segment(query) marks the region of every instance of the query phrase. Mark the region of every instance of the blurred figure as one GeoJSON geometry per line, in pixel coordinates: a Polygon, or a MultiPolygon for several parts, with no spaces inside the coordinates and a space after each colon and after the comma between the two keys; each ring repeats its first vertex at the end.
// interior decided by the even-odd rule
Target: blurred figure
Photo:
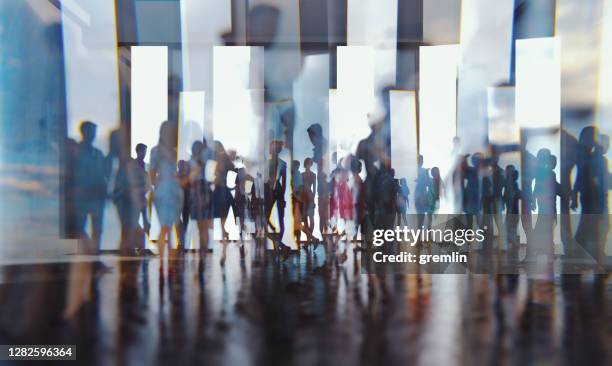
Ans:
{"type": "Polygon", "coordinates": [[[360,231],[362,244],[356,248],[360,250],[366,247],[363,242],[365,240],[364,223],[366,208],[365,186],[360,174],[362,170],[362,162],[354,156],[351,156],[350,163],[353,183],[352,188],[354,208],[354,213],[355,231],[353,241],[357,241],[357,236],[360,231]]]}
{"type": "Polygon", "coordinates": [[[235,169],[234,164],[230,156],[226,151],[222,143],[218,141],[214,141],[214,158],[216,162],[214,183],[213,200],[213,208],[214,218],[219,218],[221,222],[222,237],[224,241],[229,240],[229,235],[225,227],[226,220],[229,213],[229,209],[233,206],[233,198],[230,189],[227,185],[227,175],[230,170],[234,171],[235,169]]]}
{"type": "Polygon", "coordinates": [[[398,217],[399,225],[408,225],[408,218],[407,214],[409,206],[409,195],[410,191],[407,182],[406,178],[401,178],[399,182],[399,189],[397,197],[398,217]]]}
{"type": "Polygon", "coordinates": [[[426,228],[431,228],[433,223],[433,219],[439,208],[440,198],[443,194],[444,188],[440,173],[439,167],[433,167],[431,170],[431,176],[430,185],[427,191],[427,198],[426,209],[428,220],[426,228]]]}
{"type": "Polygon", "coordinates": [[[183,200],[179,224],[179,237],[178,250],[183,252],[186,248],[186,236],[188,228],[190,213],[190,204],[191,200],[190,193],[190,181],[189,177],[190,173],[190,167],[189,163],[183,160],[178,160],[178,178],[181,184],[183,195],[183,200]]]}
{"type": "Polygon", "coordinates": [[[588,126],[582,130],[579,139],[577,162],[577,174],[572,192],[571,209],[576,210],[579,203],[581,211],[580,220],[575,235],[575,240],[589,253],[591,257],[599,261],[605,256],[605,244],[609,223],[608,215],[609,211],[608,202],[608,191],[610,187],[610,174],[608,170],[608,162],[605,155],[609,147],[609,137],[599,134],[596,127],[588,126]]]}
{"type": "Polygon", "coordinates": [[[423,166],[423,156],[419,155],[417,159],[418,168],[417,169],[417,174],[415,192],[415,207],[417,214],[417,227],[419,228],[423,227],[426,212],[427,204],[427,196],[428,190],[430,186],[429,172],[423,166]]]}
{"type": "Polygon", "coordinates": [[[150,175],[153,192],[152,196],[155,206],[161,227],[160,234],[157,243],[160,259],[160,273],[163,273],[163,263],[166,244],[170,241],[171,230],[174,227],[178,236],[179,232],[179,217],[181,213],[183,200],[183,193],[177,175],[176,147],[177,135],[177,127],[176,123],[169,121],[164,121],[160,127],[159,139],[158,144],[152,149],[150,159],[150,175]]]}
{"type": "Polygon", "coordinates": [[[199,237],[199,265],[198,269],[200,273],[204,271],[205,257],[208,252],[209,238],[209,232],[211,225],[213,213],[212,200],[213,195],[210,183],[206,178],[205,170],[208,154],[203,153],[207,147],[206,140],[201,141],[195,141],[192,145],[192,152],[190,161],[189,176],[190,217],[197,222],[199,237]]]}
{"type": "Polygon", "coordinates": [[[260,172],[257,172],[254,181],[254,183],[251,188],[251,212],[255,222],[256,234],[256,238],[261,239],[265,238],[265,231],[267,219],[265,216],[265,187],[262,175],[260,172]]]}
{"type": "Polygon", "coordinates": [[[315,240],[313,236],[314,226],[315,193],[317,190],[317,176],[311,169],[313,162],[313,158],[306,158],[304,161],[304,171],[301,175],[303,187],[302,190],[302,220],[304,224],[304,229],[307,234],[309,242],[315,240]]]}
{"type": "Polygon", "coordinates": [[[299,170],[300,166],[300,162],[297,160],[293,160],[291,166],[291,189],[292,211],[294,223],[294,238],[299,247],[301,239],[302,225],[302,197],[303,187],[302,176],[299,170]]]}
{"type": "Polygon", "coordinates": [[[137,158],[132,160],[127,153],[120,159],[112,193],[113,200],[117,208],[121,224],[121,238],[120,251],[125,254],[131,254],[144,253],[146,239],[144,234],[149,232],[150,226],[148,219],[146,201],[150,186],[149,178],[145,169],[141,167],[140,162],[146,152],[146,146],[142,144],[139,149],[137,146],[137,158]],[[139,219],[142,213],[144,230],[139,226],[139,219]],[[141,146],[145,146],[144,150],[141,146]]]}
{"type": "Polygon", "coordinates": [[[480,173],[482,158],[482,154],[476,153],[472,155],[471,160],[472,166],[467,166],[465,177],[466,182],[463,194],[463,209],[466,216],[466,224],[468,229],[472,229],[475,221],[478,225],[481,209],[481,196],[480,177],[480,173]]]}
{"type": "Polygon", "coordinates": [[[556,158],[551,153],[549,149],[540,149],[537,154],[538,169],[536,174],[535,183],[533,194],[537,208],[538,217],[534,230],[534,235],[528,247],[528,258],[535,259],[535,255],[544,254],[548,259],[552,259],[553,253],[553,229],[556,223],[556,215],[557,211],[556,198],[561,195],[561,190],[560,185],[557,181],[554,170],[556,166],[556,158]]]}
{"type": "Polygon", "coordinates": [[[237,170],[237,174],[235,180],[235,198],[234,196],[235,218],[239,227],[239,235],[241,244],[240,249],[241,254],[244,254],[244,236],[246,232],[246,222],[248,203],[247,182],[253,182],[253,178],[249,175],[244,167],[242,167],[237,170]]]}
{"type": "MultiPolygon", "coordinates": [[[[504,171],[499,165],[499,157],[497,154],[493,154],[490,161],[490,169],[492,188],[492,197],[491,208],[494,221],[501,238],[503,230],[501,213],[502,213],[504,204],[503,199],[503,189],[506,181],[504,171]]],[[[503,241],[500,241],[500,246],[504,245],[503,241]]],[[[504,247],[503,249],[508,249],[504,247]]]]}
{"type": "Polygon", "coordinates": [[[146,169],[146,165],[144,160],[146,156],[148,147],[144,143],[140,143],[135,146],[136,156],[136,162],[142,173],[144,172],[147,183],[147,190],[144,192],[145,196],[144,204],[141,208],[141,212],[143,220],[145,232],[149,235],[150,229],[150,222],[148,216],[147,201],[147,197],[149,193],[151,186],[148,173],[146,169]]]}
{"type": "Polygon", "coordinates": [[[72,190],[73,198],[73,206],[75,210],[75,227],[82,241],[84,252],[89,253],[98,253],[100,249],[100,243],[103,221],[103,212],[105,204],[108,174],[105,158],[102,152],[93,146],[96,135],[97,126],[89,121],[85,121],[80,125],[81,140],[76,146],[74,150],[75,155],[72,159],[74,166],[72,176],[74,186],[72,190]],[[92,234],[90,239],[86,233],[86,226],[88,217],[91,221],[92,234]]]}
{"type": "Polygon", "coordinates": [[[269,148],[270,157],[268,160],[268,176],[265,184],[266,202],[266,213],[267,223],[274,232],[276,230],[270,220],[271,213],[274,206],[276,204],[279,226],[279,231],[274,241],[277,249],[285,250],[290,249],[282,243],[285,228],[284,217],[284,212],[286,203],[284,198],[285,194],[287,179],[287,163],[279,157],[283,144],[281,141],[271,141],[269,148]]]}
{"type": "Polygon", "coordinates": [[[509,251],[509,257],[513,260],[518,259],[518,254],[520,242],[517,232],[519,219],[519,201],[521,198],[521,192],[518,181],[519,175],[518,170],[512,165],[507,165],[505,172],[505,182],[503,190],[503,200],[506,211],[505,222],[505,233],[506,247],[509,251]]]}

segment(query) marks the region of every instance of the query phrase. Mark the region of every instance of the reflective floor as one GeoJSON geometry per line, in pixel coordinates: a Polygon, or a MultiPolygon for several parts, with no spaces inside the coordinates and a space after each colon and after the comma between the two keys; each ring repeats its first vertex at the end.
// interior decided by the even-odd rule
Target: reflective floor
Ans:
{"type": "Polygon", "coordinates": [[[4,266],[0,278],[0,344],[76,344],[78,364],[107,365],[203,364],[210,365],[288,364],[465,365],[496,364],[506,365],[553,364],[610,365],[612,360],[612,287],[607,277],[591,275],[567,275],[556,277],[553,282],[532,281],[523,276],[449,275],[360,275],[358,254],[349,253],[348,260],[340,265],[320,247],[315,251],[293,254],[285,261],[256,248],[253,242],[245,244],[246,254],[242,260],[237,243],[228,244],[226,262],[221,266],[220,243],[206,260],[204,274],[199,276],[197,254],[172,257],[161,273],[159,257],[129,258],[109,254],[94,258],[74,256],[69,263],[4,266]]]}

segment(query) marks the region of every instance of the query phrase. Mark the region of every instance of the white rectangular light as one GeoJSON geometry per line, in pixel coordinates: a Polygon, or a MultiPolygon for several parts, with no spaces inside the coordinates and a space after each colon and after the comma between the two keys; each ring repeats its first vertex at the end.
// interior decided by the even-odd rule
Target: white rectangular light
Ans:
{"type": "Polygon", "coordinates": [[[377,111],[374,86],[374,49],[369,46],[338,46],[337,51],[337,88],[334,98],[334,105],[333,122],[330,114],[330,146],[331,152],[338,151],[343,154],[354,152],[359,141],[370,133],[369,122],[370,116],[377,111]]]}
{"type": "Polygon", "coordinates": [[[347,0],[347,46],[372,46],[374,51],[374,65],[375,91],[377,92],[383,87],[395,84],[396,70],[398,0],[347,0]]]}
{"type": "Polygon", "coordinates": [[[516,118],[521,128],[545,128],[558,127],[560,123],[561,72],[560,42],[558,37],[547,37],[545,38],[521,39],[516,41],[516,118]]]}
{"type": "Polygon", "coordinates": [[[68,9],[61,11],[66,83],[66,95],[68,136],[78,141],[80,137],[79,124],[84,120],[90,120],[98,126],[96,139],[93,145],[107,153],[109,146],[109,138],[110,132],[118,127],[120,121],[119,108],[119,91],[116,26],[114,2],[102,2],[94,0],[87,0],[79,1],[78,5],[73,1],[68,2],[64,0],[61,4],[68,9]],[[89,14],[95,14],[96,21],[86,26],[79,22],[89,23],[89,14]]]}
{"type": "Polygon", "coordinates": [[[457,74],[457,67],[459,60],[459,45],[443,45],[441,46],[420,46],[420,59],[419,118],[419,153],[424,156],[424,167],[429,168],[436,166],[440,169],[442,176],[446,176],[453,164],[452,151],[452,141],[456,134],[456,104],[457,90],[456,86],[457,74]]]}
{"type": "MultiPolygon", "coordinates": [[[[131,46],[131,76],[132,80],[131,99],[131,114],[132,118],[131,125],[132,146],[131,151],[135,157],[134,147],[139,143],[145,143],[150,149],[158,143],[159,133],[159,127],[168,117],[168,50],[166,46],[131,46]]],[[[148,153],[147,162],[149,157],[148,153]]]]}
{"type": "Polygon", "coordinates": [[[500,0],[496,1],[482,0],[464,0],[461,4],[461,58],[458,81],[457,132],[462,141],[462,147],[464,152],[484,151],[487,140],[487,88],[508,82],[510,78],[514,0],[500,0]]]}

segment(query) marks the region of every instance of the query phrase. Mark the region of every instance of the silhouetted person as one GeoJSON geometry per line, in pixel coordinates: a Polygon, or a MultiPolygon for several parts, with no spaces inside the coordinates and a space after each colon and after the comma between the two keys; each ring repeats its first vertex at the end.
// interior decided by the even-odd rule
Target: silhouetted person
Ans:
{"type": "Polygon", "coordinates": [[[512,260],[518,259],[518,252],[520,241],[517,233],[519,218],[519,201],[521,198],[521,192],[518,181],[519,175],[518,170],[512,165],[507,165],[505,173],[505,183],[502,197],[506,212],[505,220],[505,224],[507,247],[509,251],[509,255],[512,260]]]}
{"type": "MultiPolygon", "coordinates": [[[[352,240],[356,240],[357,235],[360,231],[362,244],[365,240],[364,222],[366,211],[366,207],[365,186],[360,174],[362,170],[362,162],[356,157],[352,155],[350,162],[351,170],[353,181],[353,188],[352,186],[354,209],[355,231],[355,236],[352,240]]],[[[366,245],[362,245],[357,248],[362,250],[366,245]]]]}
{"type": "Polygon", "coordinates": [[[266,217],[269,226],[274,230],[274,227],[270,220],[270,216],[275,203],[277,208],[279,227],[278,237],[275,241],[278,249],[286,250],[288,248],[281,242],[284,234],[285,226],[284,219],[285,203],[285,195],[287,180],[287,163],[279,157],[282,147],[282,142],[278,141],[271,141],[269,148],[270,157],[268,160],[268,173],[267,180],[265,184],[266,188],[266,217]]]}
{"type": "Polygon", "coordinates": [[[537,171],[535,177],[535,186],[533,191],[538,215],[532,238],[529,242],[528,249],[528,259],[536,259],[534,255],[544,254],[551,260],[553,253],[553,229],[556,222],[556,216],[557,210],[556,199],[561,193],[560,185],[557,181],[554,169],[556,165],[556,159],[551,153],[549,149],[540,149],[537,154],[536,158],[538,163],[537,171]]]}
{"type": "Polygon", "coordinates": [[[575,236],[576,241],[595,259],[599,260],[603,253],[608,223],[608,197],[609,181],[608,162],[604,155],[608,148],[609,142],[599,134],[596,127],[588,126],[582,130],[579,139],[577,158],[577,170],[576,179],[572,193],[572,209],[576,209],[579,201],[581,212],[581,216],[575,236]]]}
{"type": "Polygon", "coordinates": [[[409,207],[409,196],[410,190],[408,186],[406,178],[401,178],[399,182],[399,191],[397,197],[398,202],[397,203],[399,219],[399,225],[408,225],[408,219],[407,215],[409,207]]]}
{"type": "Polygon", "coordinates": [[[306,158],[304,161],[304,171],[301,175],[302,181],[302,220],[304,224],[304,229],[311,243],[314,239],[312,233],[314,230],[314,220],[315,198],[315,193],[317,190],[317,176],[311,169],[313,162],[313,158],[306,158]]]}
{"type": "Polygon", "coordinates": [[[190,199],[189,203],[189,207],[190,218],[197,222],[199,237],[199,264],[198,269],[201,273],[204,269],[204,260],[208,251],[209,243],[209,231],[212,226],[213,208],[213,195],[210,182],[206,179],[205,168],[208,161],[209,154],[205,153],[206,147],[205,139],[202,141],[196,141],[192,144],[191,157],[189,163],[189,195],[190,199]]]}
{"type": "Polygon", "coordinates": [[[241,243],[240,247],[242,255],[244,253],[244,236],[246,229],[246,220],[248,204],[248,194],[246,184],[249,181],[253,182],[253,178],[249,175],[244,167],[237,169],[235,181],[235,195],[234,199],[235,217],[239,226],[239,234],[241,243]]]}
{"type": "Polygon", "coordinates": [[[482,156],[480,153],[474,153],[471,158],[472,166],[468,166],[466,169],[465,181],[465,189],[463,193],[463,209],[466,216],[466,224],[469,229],[473,228],[474,220],[478,221],[481,210],[481,202],[480,171],[482,156]]]}
{"type": "Polygon", "coordinates": [[[417,174],[415,190],[415,207],[417,215],[417,228],[421,228],[424,224],[424,222],[427,206],[427,193],[430,185],[429,183],[430,179],[428,170],[423,167],[423,156],[419,155],[417,159],[418,168],[417,169],[417,174]]]}
{"type": "Polygon", "coordinates": [[[229,213],[229,209],[233,206],[233,199],[230,188],[227,185],[227,175],[230,170],[234,171],[235,169],[232,157],[225,149],[221,142],[215,140],[214,153],[214,158],[216,162],[215,173],[213,199],[213,208],[214,218],[220,218],[221,224],[222,236],[224,240],[229,240],[229,235],[225,227],[226,220],[229,213]]]}
{"type": "Polygon", "coordinates": [[[177,175],[177,164],[176,143],[177,126],[176,122],[164,121],[160,127],[159,140],[157,145],[152,149],[150,159],[150,171],[151,183],[153,187],[153,200],[161,227],[160,234],[157,243],[160,259],[160,273],[163,273],[163,259],[167,242],[170,240],[170,236],[173,226],[178,236],[179,232],[178,224],[183,202],[183,193],[177,175]]]}
{"type": "Polygon", "coordinates": [[[433,223],[433,219],[439,208],[440,198],[443,193],[444,189],[439,169],[438,167],[433,167],[431,170],[431,178],[429,187],[427,193],[426,211],[428,217],[427,228],[431,228],[433,223]]]}
{"type": "Polygon", "coordinates": [[[135,148],[136,156],[136,161],[139,166],[144,170],[146,170],[146,165],[144,160],[146,156],[148,147],[144,144],[142,143],[138,143],[135,148]]]}
{"type": "Polygon", "coordinates": [[[302,176],[299,170],[300,166],[300,162],[297,160],[293,160],[291,164],[291,190],[292,210],[294,226],[294,238],[299,247],[299,244],[301,239],[302,225],[302,195],[303,187],[302,176]]]}
{"type": "Polygon", "coordinates": [[[499,234],[503,232],[501,214],[503,210],[504,203],[502,198],[505,181],[504,169],[499,166],[499,157],[497,154],[493,154],[490,161],[492,192],[492,199],[491,206],[493,218],[499,234]]]}
{"type": "Polygon", "coordinates": [[[76,223],[75,227],[86,244],[85,251],[96,253],[100,250],[100,243],[103,221],[103,213],[107,191],[107,167],[105,158],[102,152],[93,146],[96,135],[97,126],[93,122],[85,121],[80,125],[81,139],[75,149],[73,180],[74,185],[73,192],[76,223]],[[90,244],[85,230],[88,217],[91,221],[92,233],[90,244]]]}
{"type": "Polygon", "coordinates": [[[178,250],[182,251],[186,249],[186,235],[189,223],[190,211],[190,203],[191,199],[190,194],[190,180],[189,182],[190,167],[188,162],[183,160],[178,160],[178,173],[177,175],[180,182],[183,193],[183,201],[179,224],[179,232],[180,230],[178,250]]]}

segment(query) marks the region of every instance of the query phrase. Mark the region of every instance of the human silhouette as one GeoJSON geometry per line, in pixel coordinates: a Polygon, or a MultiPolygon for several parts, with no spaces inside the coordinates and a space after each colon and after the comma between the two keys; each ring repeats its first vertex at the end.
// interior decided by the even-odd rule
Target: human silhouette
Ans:
{"type": "Polygon", "coordinates": [[[307,233],[309,242],[315,240],[312,234],[314,230],[314,221],[315,199],[315,192],[317,192],[317,176],[311,169],[313,162],[313,158],[306,158],[304,161],[304,172],[301,173],[302,182],[303,186],[302,191],[302,219],[304,224],[304,228],[307,233]]]}
{"type": "Polygon", "coordinates": [[[172,121],[164,121],[160,127],[158,144],[152,149],[150,159],[150,169],[149,173],[153,190],[152,195],[161,228],[159,237],[157,243],[160,259],[160,273],[163,273],[164,267],[163,263],[166,246],[170,239],[170,234],[174,227],[178,236],[179,230],[178,226],[183,202],[183,192],[177,176],[176,144],[177,138],[177,124],[172,121]]]}
{"type": "Polygon", "coordinates": [[[417,159],[418,168],[417,169],[417,174],[415,190],[415,207],[417,215],[417,227],[420,228],[424,225],[424,221],[427,207],[427,193],[430,186],[430,181],[429,174],[428,170],[423,167],[423,156],[419,155],[417,159]]]}
{"type": "Polygon", "coordinates": [[[213,208],[214,218],[219,218],[221,222],[222,236],[223,240],[225,241],[229,240],[229,235],[225,227],[226,220],[229,213],[229,209],[233,206],[233,199],[230,188],[227,185],[227,176],[229,171],[235,171],[235,167],[231,156],[225,149],[223,145],[220,141],[214,141],[214,158],[216,162],[215,168],[215,172],[213,198],[213,208]]]}
{"type": "Polygon", "coordinates": [[[505,171],[505,182],[502,196],[505,209],[505,239],[507,242],[507,246],[509,253],[509,257],[514,260],[518,259],[518,251],[520,242],[517,233],[519,218],[519,202],[521,198],[521,192],[518,181],[519,175],[518,170],[512,165],[507,165],[505,171]]]}
{"type": "Polygon", "coordinates": [[[80,126],[81,140],[75,147],[74,151],[72,179],[74,185],[73,190],[73,205],[75,209],[75,227],[84,244],[84,250],[89,253],[97,253],[100,249],[100,243],[102,230],[104,205],[107,194],[108,168],[102,151],[93,146],[96,135],[97,126],[93,122],[85,121],[80,126]],[[91,221],[91,238],[85,233],[86,224],[88,217],[91,221]]]}
{"type": "Polygon", "coordinates": [[[289,249],[282,241],[285,229],[284,214],[286,202],[285,201],[285,195],[287,180],[287,163],[279,157],[283,144],[281,141],[272,141],[269,146],[269,151],[270,157],[268,160],[268,170],[267,179],[265,185],[266,216],[268,224],[274,232],[275,229],[270,220],[272,210],[275,204],[278,216],[279,230],[277,236],[274,240],[277,250],[285,251],[289,249]]]}

